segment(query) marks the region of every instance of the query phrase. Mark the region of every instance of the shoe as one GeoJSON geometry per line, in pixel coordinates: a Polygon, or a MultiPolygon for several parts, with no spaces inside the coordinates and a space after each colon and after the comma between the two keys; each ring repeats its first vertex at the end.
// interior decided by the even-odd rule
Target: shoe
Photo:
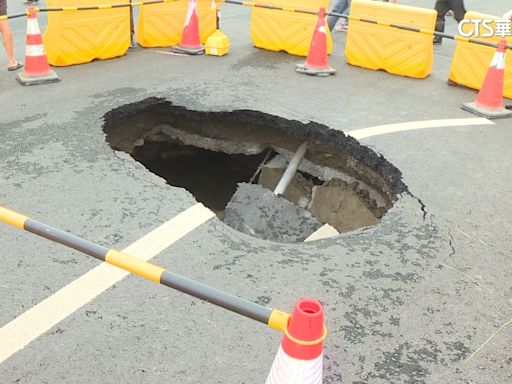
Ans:
{"type": "Polygon", "coordinates": [[[8,71],[15,71],[23,67],[23,64],[22,64],[18,62],[17,64],[16,62],[16,65],[9,67],[8,66],[8,71]]]}
{"type": "Polygon", "coordinates": [[[445,16],[454,17],[454,12],[451,10],[449,10],[445,15],[445,16]]]}
{"type": "Polygon", "coordinates": [[[440,38],[436,36],[435,38],[434,36],[433,43],[435,45],[441,45],[442,43],[442,38],[440,38]]]}
{"type": "Polygon", "coordinates": [[[28,5],[37,5],[38,1],[39,0],[25,0],[23,3],[23,4],[28,5]]]}
{"type": "Polygon", "coordinates": [[[340,24],[336,25],[334,29],[339,32],[347,32],[348,30],[348,26],[344,24],[340,24]]]}

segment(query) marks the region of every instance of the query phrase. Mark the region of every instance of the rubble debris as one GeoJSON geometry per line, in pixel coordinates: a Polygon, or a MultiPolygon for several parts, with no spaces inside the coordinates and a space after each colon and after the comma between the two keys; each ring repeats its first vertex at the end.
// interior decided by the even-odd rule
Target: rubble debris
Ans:
{"type": "Polygon", "coordinates": [[[323,225],[323,224],[308,211],[290,202],[281,196],[277,196],[270,190],[256,184],[240,183],[237,190],[226,207],[224,222],[236,230],[262,239],[283,242],[299,242],[303,241],[323,225]]]}

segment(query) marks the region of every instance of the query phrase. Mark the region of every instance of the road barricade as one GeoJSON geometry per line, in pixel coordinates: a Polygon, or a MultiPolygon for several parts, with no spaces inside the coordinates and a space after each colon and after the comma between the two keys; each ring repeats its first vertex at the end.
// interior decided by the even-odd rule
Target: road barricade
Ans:
{"type": "Polygon", "coordinates": [[[103,9],[101,4],[111,4],[111,0],[62,0],[48,0],[46,5],[50,8],[70,7],[63,11],[48,12],[48,24],[43,38],[49,64],[56,66],[65,66],[90,62],[95,59],[108,59],[124,55],[130,45],[130,7],[111,8],[107,6],[103,9]],[[99,6],[97,10],[73,10],[72,7],[91,5],[92,2],[99,6]]]}
{"type": "Polygon", "coordinates": [[[381,69],[393,74],[415,78],[424,78],[431,73],[433,62],[433,34],[421,33],[395,28],[390,28],[388,24],[395,24],[433,31],[435,27],[437,13],[433,10],[381,2],[365,0],[353,0],[351,4],[349,24],[345,53],[347,62],[352,65],[374,70],[381,69]],[[378,20],[378,23],[371,23],[359,20],[378,20]]]}
{"type": "MultiPolygon", "coordinates": [[[[313,14],[267,9],[258,7],[253,7],[251,21],[251,37],[253,42],[256,47],[273,51],[285,51],[290,54],[300,56],[307,56],[314,32],[317,21],[317,16],[313,14]]],[[[263,0],[257,3],[287,9],[297,9],[311,11],[317,13],[321,7],[328,9],[328,0],[279,0],[267,1],[263,0]]],[[[327,28],[327,45],[328,53],[332,52],[332,38],[327,28]]]]}
{"type": "MultiPolygon", "coordinates": [[[[449,83],[453,85],[462,85],[473,89],[480,90],[492,59],[495,52],[495,48],[469,42],[458,40],[450,70],[449,83]]],[[[506,56],[506,64],[504,82],[504,97],[512,99],[512,51],[507,49],[506,56]]],[[[496,36],[490,37],[483,37],[481,36],[489,30],[479,23],[479,37],[473,34],[472,38],[478,40],[490,42],[497,44],[503,37],[496,36]]],[[[469,11],[465,15],[465,19],[489,19],[496,20],[500,17],[469,11]]],[[[476,28],[474,23],[466,23],[462,28],[464,34],[474,33],[476,28]]],[[[508,37],[507,43],[512,45],[512,37],[508,37]]],[[[495,31],[495,23],[493,22],[490,26],[495,31]]]]}
{"type": "MultiPolygon", "coordinates": [[[[158,4],[142,5],[136,30],[137,42],[144,47],[166,47],[176,45],[181,42],[184,23],[188,7],[188,0],[179,0],[158,4]]],[[[216,7],[212,5],[212,0],[197,0],[197,6],[199,25],[199,30],[201,43],[204,44],[210,35],[214,33],[216,29],[216,7]]]]}

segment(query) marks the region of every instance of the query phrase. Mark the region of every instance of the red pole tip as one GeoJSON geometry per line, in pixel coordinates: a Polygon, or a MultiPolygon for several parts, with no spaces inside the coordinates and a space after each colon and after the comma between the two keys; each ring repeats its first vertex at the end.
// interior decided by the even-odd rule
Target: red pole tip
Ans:
{"type": "MultiPolygon", "coordinates": [[[[297,302],[288,325],[288,333],[295,339],[307,342],[321,339],[324,333],[324,313],[322,304],[319,301],[311,299],[302,299],[297,302]]],[[[285,335],[282,344],[283,350],[291,357],[303,360],[309,360],[314,359],[321,355],[323,348],[323,341],[313,345],[303,345],[291,340],[285,335]]]]}
{"type": "Polygon", "coordinates": [[[31,18],[36,18],[36,13],[34,8],[33,7],[29,7],[28,10],[28,17],[31,18]]]}
{"type": "Polygon", "coordinates": [[[323,8],[320,8],[319,15],[320,18],[324,18],[325,16],[325,8],[321,7],[323,8]]]}

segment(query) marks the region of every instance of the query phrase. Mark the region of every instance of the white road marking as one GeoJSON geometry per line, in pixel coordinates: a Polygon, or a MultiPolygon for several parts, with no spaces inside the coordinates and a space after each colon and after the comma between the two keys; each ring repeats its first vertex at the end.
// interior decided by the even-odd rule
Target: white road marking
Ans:
{"type": "MultiPolygon", "coordinates": [[[[128,275],[130,273],[105,263],[103,263],[96,267],[72,282],[10,322],[0,328],[0,364],[44,333],[128,275]]],[[[146,262],[193,230],[212,218],[215,214],[201,204],[196,204],[168,221],[132,244],[122,251],[134,255],[146,262]]]]}
{"type": "Polygon", "coordinates": [[[435,120],[417,121],[376,126],[344,132],[356,139],[362,139],[370,137],[392,133],[415,130],[444,127],[461,126],[488,125],[494,125],[495,123],[485,118],[465,118],[461,119],[449,119],[435,120]]]}

